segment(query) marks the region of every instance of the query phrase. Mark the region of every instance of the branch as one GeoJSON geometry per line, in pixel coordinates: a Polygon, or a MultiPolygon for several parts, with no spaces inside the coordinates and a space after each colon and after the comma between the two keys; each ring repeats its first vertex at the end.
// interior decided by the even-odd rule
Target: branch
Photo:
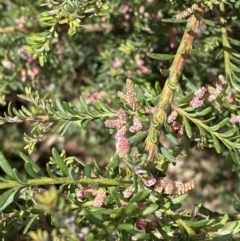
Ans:
{"type": "MultiPolygon", "coordinates": [[[[193,14],[189,19],[185,31],[178,49],[173,62],[171,66],[169,71],[169,75],[167,79],[163,89],[158,103],[156,107],[150,127],[148,135],[145,142],[145,149],[148,153],[148,161],[152,161],[156,157],[158,152],[157,150],[157,146],[159,142],[159,137],[161,130],[166,118],[166,114],[172,102],[174,94],[176,88],[183,70],[185,63],[190,52],[192,48],[194,38],[196,34],[200,21],[200,19],[193,14]]],[[[201,15],[205,10],[199,5],[197,9],[198,14],[201,15]]]]}
{"type": "Polygon", "coordinates": [[[0,184],[0,190],[5,189],[17,188],[15,189],[31,186],[47,185],[60,184],[75,184],[88,185],[92,185],[96,183],[101,187],[119,186],[126,187],[133,183],[132,180],[123,180],[119,181],[114,179],[104,178],[82,178],[77,181],[74,181],[68,177],[59,177],[55,179],[48,177],[42,177],[44,178],[34,179],[30,179],[25,183],[27,184],[22,184],[16,181],[9,181],[9,179],[6,183],[2,182],[0,184]]]}
{"type": "MultiPolygon", "coordinates": [[[[98,23],[94,24],[91,24],[81,25],[83,28],[79,31],[92,32],[96,32],[111,31],[115,28],[114,25],[110,24],[102,23],[98,23]]],[[[6,33],[19,32],[31,33],[37,31],[45,30],[45,28],[37,28],[27,27],[23,26],[23,27],[12,26],[8,26],[6,27],[0,28],[0,34],[6,33]]]]}

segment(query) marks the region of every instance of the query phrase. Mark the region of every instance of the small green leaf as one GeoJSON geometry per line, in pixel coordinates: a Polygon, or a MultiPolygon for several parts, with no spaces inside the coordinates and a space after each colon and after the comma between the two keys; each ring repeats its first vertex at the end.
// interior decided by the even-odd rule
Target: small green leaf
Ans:
{"type": "Polygon", "coordinates": [[[65,124],[61,131],[60,132],[60,136],[64,136],[64,135],[68,129],[69,129],[73,122],[74,121],[69,121],[65,122],[65,124]]]}
{"type": "Polygon", "coordinates": [[[75,169],[72,167],[71,166],[68,170],[68,175],[72,181],[76,181],[75,182],[79,180],[80,179],[76,176],[75,169]]]}
{"type": "Polygon", "coordinates": [[[203,23],[207,25],[215,27],[217,24],[213,21],[206,19],[202,18],[203,23]]]}
{"type": "Polygon", "coordinates": [[[132,202],[128,204],[125,210],[126,215],[130,215],[131,214],[137,210],[138,206],[136,202],[132,202]]]}
{"type": "Polygon", "coordinates": [[[143,92],[139,86],[137,85],[136,84],[135,89],[137,96],[137,98],[140,103],[144,103],[145,97],[143,92]]]}
{"type": "Polygon", "coordinates": [[[137,193],[131,198],[129,203],[133,203],[143,200],[148,196],[149,196],[152,191],[150,190],[142,190],[144,191],[140,191],[137,193]]]}
{"type": "Polygon", "coordinates": [[[220,126],[217,124],[213,126],[209,126],[208,128],[209,130],[207,131],[211,132],[215,132],[219,130],[220,126]]]}
{"type": "Polygon", "coordinates": [[[232,55],[230,55],[230,60],[236,64],[240,64],[240,59],[235,57],[232,55]]]}
{"type": "Polygon", "coordinates": [[[240,73],[240,71],[239,67],[232,63],[230,63],[230,66],[233,71],[237,73],[240,73]]]}
{"type": "Polygon", "coordinates": [[[227,241],[232,240],[232,236],[234,236],[232,234],[228,234],[224,235],[222,234],[218,234],[221,235],[217,237],[212,239],[212,241],[227,241]]]}
{"type": "Polygon", "coordinates": [[[2,152],[0,150],[0,166],[5,173],[12,179],[14,179],[14,175],[11,167],[8,162],[5,158],[2,152]]]}
{"type": "Polygon", "coordinates": [[[62,119],[60,120],[58,120],[54,125],[52,129],[52,132],[54,132],[60,128],[62,126],[63,126],[66,121],[62,119]]]}
{"type": "Polygon", "coordinates": [[[119,225],[118,225],[117,229],[120,230],[122,230],[129,231],[134,229],[133,224],[128,223],[124,223],[119,225]]]}
{"type": "Polygon", "coordinates": [[[225,125],[229,123],[229,118],[228,117],[224,119],[220,122],[218,124],[220,128],[225,126],[225,125]]]}
{"type": "Polygon", "coordinates": [[[192,129],[186,117],[183,117],[184,121],[184,125],[186,133],[188,137],[188,138],[192,138],[192,129]]]}
{"type": "Polygon", "coordinates": [[[206,226],[207,226],[207,225],[209,221],[208,219],[204,219],[204,220],[197,221],[193,220],[184,220],[188,226],[195,228],[200,228],[206,226]]]}
{"type": "Polygon", "coordinates": [[[216,149],[217,153],[221,153],[221,148],[220,144],[218,140],[215,136],[215,135],[212,134],[212,137],[215,149],[216,149]]]}
{"type": "Polygon", "coordinates": [[[54,148],[52,149],[52,153],[54,160],[55,161],[57,165],[65,176],[68,176],[68,171],[67,167],[63,161],[57,150],[54,148]]]}
{"type": "Polygon", "coordinates": [[[163,54],[151,53],[147,53],[147,55],[151,58],[159,60],[170,60],[174,59],[175,55],[163,54]]]}
{"type": "Polygon", "coordinates": [[[91,178],[92,166],[91,164],[86,164],[84,167],[84,172],[83,172],[85,177],[91,178]]]}
{"type": "Polygon", "coordinates": [[[29,53],[33,54],[34,52],[34,51],[30,46],[24,45],[23,44],[24,49],[26,49],[29,53]]]}
{"type": "Polygon", "coordinates": [[[52,171],[48,163],[46,165],[46,170],[49,176],[50,177],[57,180],[58,178],[52,171]]]}
{"type": "Polygon", "coordinates": [[[40,55],[39,58],[39,62],[40,66],[44,66],[45,61],[45,57],[42,55],[40,55]]]}
{"type": "Polygon", "coordinates": [[[160,20],[163,22],[174,23],[187,23],[187,20],[183,19],[177,19],[173,18],[175,19],[164,19],[160,20]]]}
{"type": "Polygon", "coordinates": [[[6,191],[0,195],[0,211],[2,211],[13,202],[28,188],[21,188],[19,189],[11,189],[7,191],[6,191]]]}
{"type": "Polygon", "coordinates": [[[182,96],[178,97],[177,98],[177,103],[180,104],[185,104],[192,100],[193,96],[194,96],[194,92],[191,92],[185,96],[181,97],[182,96]]]}
{"type": "Polygon", "coordinates": [[[137,240],[150,240],[150,235],[149,233],[145,233],[141,231],[133,230],[132,230],[128,232],[132,234],[136,241],[137,240]]]}
{"type": "Polygon", "coordinates": [[[226,138],[227,138],[231,137],[239,131],[239,128],[237,127],[235,127],[223,133],[220,133],[221,137],[226,138]]]}
{"type": "Polygon", "coordinates": [[[140,132],[135,135],[130,137],[129,140],[130,144],[134,144],[142,140],[147,136],[148,132],[149,131],[142,131],[144,132],[140,132]]]}
{"type": "Polygon", "coordinates": [[[71,115],[75,115],[77,113],[74,111],[74,107],[76,106],[72,105],[70,104],[72,103],[68,103],[64,101],[62,102],[62,106],[64,110],[64,111],[70,113],[71,115]]]}
{"type": "Polygon", "coordinates": [[[119,166],[120,160],[118,155],[114,155],[114,156],[111,161],[107,167],[106,174],[107,172],[107,177],[111,177],[112,178],[119,174],[119,166]]]}
{"type": "Polygon", "coordinates": [[[89,119],[87,120],[85,120],[81,122],[81,129],[85,129],[90,122],[92,120],[89,119]]]}
{"type": "Polygon", "coordinates": [[[177,139],[173,134],[169,133],[170,134],[165,134],[169,141],[173,144],[177,146],[178,144],[179,146],[179,143],[177,139]]]}
{"type": "Polygon", "coordinates": [[[215,118],[214,116],[208,119],[202,120],[202,123],[207,124],[212,122],[215,118]]]}
{"type": "Polygon", "coordinates": [[[160,147],[161,152],[164,157],[169,161],[171,162],[175,162],[175,158],[166,148],[162,146],[163,147],[160,147]]]}
{"type": "Polygon", "coordinates": [[[182,195],[175,198],[171,199],[171,203],[173,204],[177,204],[180,203],[185,200],[188,196],[188,194],[186,193],[182,195]]]}
{"type": "Polygon", "coordinates": [[[204,116],[208,114],[212,111],[212,107],[208,106],[210,107],[208,107],[203,110],[199,112],[198,111],[198,116],[204,116]]]}
{"type": "Polygon", "coordinates": [[[104,110],[107,114],[108,112],[112,112],[114,111],[110,109],[107,104],[103,103],[101,100],[97,100],[97,102],[100,106],[102,110],[104,110]]]}
{"type": "Polygon", "coordinates": [[[141,210],[140,212],[142,216],[145,216],[155,212],[158,208],[158,205],[156,204],[152,204],[147,207],[141,210]]]}
{"type": "Polygon", "coordinates": [[[33,114],[29,111],[27,110],[25,106],[21,106],[22,111],[26,114],[26,115],[31,117],[33,114]]]}
{"type": "Polygon", "coordinates": [[[183,109],[185,112],[194,112],[195,114],[195,108],[191,107],[187,107],[183,109]]]}
{"type": "Polygon", "coordinates": [[[14,179],[19,183],[23,185],[26,185],[27,183],[27,182],[26,178],[25,178],[19,174],[19,173],[15,167],[13,170],[14,179]]]}
{"type": "Polygon", "coordinates": [[[85,101],[81,96],[79,100],[80,102],[81,108],[86,111],[88,110],[88,106],[85,101]]]}
{"type": "Polygon", "coordinates": [[[106,227],[105,226],[103,222],[104,221],[97,212],[93,212],[86,209],[84,209],[83,212],[83,214],[87,220],[91,223],[91,225],[95,224],[96,226],[104,229],[104,231],[106,227]]]}
{"type": "Polygon", "coordinates": [[[124,216],[125,216],[124,210],[121,203],[119,197],[120,199],[120,196],[116,190],[110,189],[109,188],[108,192],[115,204],[119,207],[120,207],[117,211],[117,217],[115,217],[120,219],[124,216]]]}
{"type": "Polygon", "coordinates": [[[25,162],[24,164],[24,168],[26,172],[30,177],[35,179],[39,178],[39,175],[34,171],[30,162],[25,162]]]}
{"type": "Polygon", "coordinates": [[[36,174],[37,176],[38,174],[38,178],[40,177],[44,177],[45,175],[43,171],[41,169],[36,163],[23,153],[21,151],[20,154],[21,158],[26,162],[24,163],[28,163],[30,164],[32,169],[36,174]]]}
{"type": "Polygon", "coordinates": [[[65,113],[64,109],[63,109],[62,105],[58,99],[55,100],[57,101],[55,101],[57,109],[62,112],[65,113]]]}
{"type": "MultiPolygon", "coordinates": [[[[120,103],[119,99],[117,97],[116,99],[114,95],[111,99],[113,105],[116,109],[120,109],[121,104],[120,103]]],[[[101,107],[100,108],[101,110],[101,107]]]]}
{"type": "Polygon", "coordinates": [[[25,227],[23,231],[23,234],[26,234],[33,223],[39,216],[40,215],[34,215],[26,221],[25,227]]]}
{"type": "Polygon", "coordinates": [[[239,40],[228,37],[228,39],[230,42],[232,44],[236,46],[240,46],[240,41],[239,40]]]}

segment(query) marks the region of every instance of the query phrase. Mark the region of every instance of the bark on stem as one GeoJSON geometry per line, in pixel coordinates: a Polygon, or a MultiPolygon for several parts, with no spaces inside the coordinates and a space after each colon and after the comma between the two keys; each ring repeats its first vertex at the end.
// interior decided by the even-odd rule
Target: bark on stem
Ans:
{"type": "Polygon", "coordinates": [[[148,135],[145,142],[145,149],[148,153],[148,161],[152,161],[157,158],[159,138],[161,131],[163,125],[166,119],[168,109],[169,109],[173,99],[174,93],[178,83],[188,56],[192,48],[194,38],[197,32],[198,27],[201,20],[199,16],[204,12],[203,8],[200,4],[196,10],[198,17],[194,14],[190,16],[184,33],[180,44],[172,64],[169,70],[169,74],[163,89],[158,103],[154,112],[151,124],[148,135]]]}

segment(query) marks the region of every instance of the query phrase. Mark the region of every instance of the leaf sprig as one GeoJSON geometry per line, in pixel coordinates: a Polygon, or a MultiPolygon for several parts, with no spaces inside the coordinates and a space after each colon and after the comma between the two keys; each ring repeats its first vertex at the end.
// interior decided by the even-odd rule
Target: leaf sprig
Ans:
{"type": "Polygon", "coordinates": [[[35,145],[42,136],[46,133],[50,131],[54,132],[61,127],[60,135],[64,135],[69,128],[73,122],[77,122],[83,129],[92,121],[98,119],[103,119],[109,117],[115,117],[117,111],[113,109],[99,99],[96,104],[87,105],[84,99],[81,97],[78,104],[69,103],[65,102],[60,103],[60,101],[56,100],[55,103],[50,99],[45,96],[44,98],[40,98],[38,92],[32,93],[30,88],[25,88],[25,95],[19,95],[20,98],[30,103],[30,107],[28,109],[23,105],[20,110],[11,107],[11,103],[9,104],[8,109],[8,114],[4,113],[4,117],[0,117],[0,124],[9,123],[31,122],[33,127],[32,130],[33,134],[33,138],[25,134],[25,141],[28,143],[26,147],[31,154],[35,145]]]}
{"type": "MultiPolygon", "coordinates": [[[[46,26],[49,26],[50,28],[42,33],[34,34],[26,39],[28,45],[25,46],[25,49],[35,56],[39,57],[39,62],[42,67],[47,61],[47,53],[50,49],[51,40],[54,38],[58,38],[57,27],[58,25],[67,24],[69,27],[68,32],[69,36],[74,34],[84,26],[80,25],[85,17],[98,16],[102,16],[106,14],[108,8],[107,4],[102,2],[98,0],[90,1],[84,1],[80,0],[74,1],[61,0],[59,1],[51,1],[52,5],[52,9],[41,13],[41,17],[38,19],[40,23],[46,26]]],[[[48,5],[47,3],[43,5],[48,5]]]]}

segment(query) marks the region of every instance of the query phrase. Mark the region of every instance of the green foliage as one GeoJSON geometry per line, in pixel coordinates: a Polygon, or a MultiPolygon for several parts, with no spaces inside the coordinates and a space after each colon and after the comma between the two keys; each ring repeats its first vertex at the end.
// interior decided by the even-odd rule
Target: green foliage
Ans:
{"type": "MultiPolygon", "coordinates": [[[[210,0],[206,1],[174,0],[170,1],[142,0],[129,1],[71,0],[25,2],[14,0],[0,3],[3,20],[0,24],[1,41],[0,50],[0,102],[1,106],[0,125],[1,142],[0,163],[1,171],[0,184],[1,240],[16,240],[22,235],[25,240],[174,240],[240,240],[240,213],[220,213],[207,209],[201,204],[195,204],[194,209],[188,210],[182,205],[188,198],[187,192],[195,187],[194,180],[169,182],[164,178],[169,172],[169,166],[176,164],[179,157],[191,148],[211,149],[222,156],[226,170],[232,169],[239,181],[240,173],[240,133],[239,129],[240,119],[239,104],[240,78],[238,66],[240,62],[239,47],[239,1],[224,1],[210,0]],[[27,150],[28,154],[22,153],[23,148],[27,150]]],[[[234,209],[239,212],[240,200],[237,191],[232,201],[234,209]]]]}

